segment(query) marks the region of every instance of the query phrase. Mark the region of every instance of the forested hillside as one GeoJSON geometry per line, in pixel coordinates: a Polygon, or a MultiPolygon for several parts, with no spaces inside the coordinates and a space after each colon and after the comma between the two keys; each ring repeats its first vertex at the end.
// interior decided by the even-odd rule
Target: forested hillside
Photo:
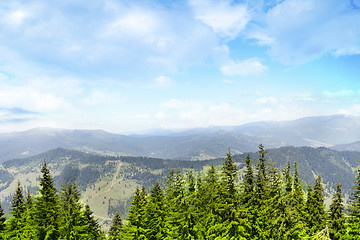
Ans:
{"type": "MultiPolygon", "coordinates": [[[[201,161],[179,161],[140,157],[119,157],[95,155],[72,150],[58,148],[39,155],[28,158],[9,160],[0,165],[0,199],[7,214],[10,206],[12,195],[19,179],[23,187],[34,194],[38,189],[38,180],[43,162],[45,158],[53,175],[55,186],[60,189],[62,183],[69,180],[75,181],[82,193],[81,197],[82,201],[89,204],[102,225],[108,225],[113,214],[118,210],[124,216],[129,208],[132,195],[137,186],[143,186],[149,191],[158,181],[161,186],[165,186],[167,176],[172,169],[185,171],[191,169],[205,173],[212,164],[219,170],[223,162],[223,158],[201,161]]],[[[322,175],[326,196],[328,199],[336,189],[336,183],[339,179],[343,186],[344,195],[348,193],[348,187],[352,185],[355,169],[360,159],[360,152],[338,152],[324,148],[294,147],[284,147],[276,149],[269,149],[267,153],[267,159],[272,159],[278,169],[284,169],[288,161],[292,164],[297,161],[300,176],[305,190],[307,184],[312,184],[317,175],[322,175]]],[[[244,176],[246,154],[235,154],[233,158],[239,170],[239,182],[244,176]]],[[[257,153],[250,153],[251,159],[257,159],[257,153]]]]}
{"type": "MultiPolygon", "coordinates": [[[[278,169],[273,161],[267,157],[267,152],[261,144],[255,159],[250,154],[246,154],[243,170],[235,162],[230,150],[218,169],[214,167],[215,161],[204,171],[196,171],[200,165],[186,170],[170,170],[164,184],[154,183],[149,190],[144,186],[136,186],[127,216],[116,211],[112,216],[111,226],[107,234],[103,233],[88,204],[83,204],[72,174],[67,178],[63,178],[61,188],[56,188],[46,162],[42,163],[38,194],[34,196],[23,188],[19,180],[11,199],[10,215],[5,219],[3,210],[0,205],[0,238],[9,239],[175,239],[356,239],[358,232],[360,192],[360,170],[356,170],[356,176],[352,177],[353,187],[346,212],[345,208],[341,182],[337,182],[329,209],[325,210],[325,193],[321,175],[316,175],[314,180],[306,186],[301,178],[297,161],[293,163],[288,162],[283,169],[278,169]]],[[[149,167],[149,159],[140,158],[136,160],[141,165],[149,167]]],[[[160,169],[168,162],[158,159],[155,168],[160,169]]],[[[89,163],[97,158],[89,154],[87,160],[81,163],[89,163]]],[[[14,165],[21,166],[19,162],[14,161],[14,165]]],[[[187,162],[174,162],[183,165],[187,162]]],[[[123,163],[132,159],[127,157],[123,163]]]]}

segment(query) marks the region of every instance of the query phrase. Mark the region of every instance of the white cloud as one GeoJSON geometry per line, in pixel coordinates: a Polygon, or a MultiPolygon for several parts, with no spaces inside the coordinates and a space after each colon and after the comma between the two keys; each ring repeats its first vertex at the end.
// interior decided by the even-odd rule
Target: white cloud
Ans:
{"type": "Polygon", "coordinates": [[[194,10],[196,18],[208,25],[213,29],[213,31],[223,37],[227,37],[231,39],[235,38],[239,33],[243,30],[250,19],[250,15],[245,4],[234,4],[229,1],[221,1],[193,0],[188,1],[194,10]]]}
{"type": "Polygon", "coordinates": [[[160,106],[164,108],[177,109],[182,108],[186,106],[186,105],[187,104],[182,101],[175,99],[171,99],[171,100],[161,103],[160,106]]]}
{"type": "Polygon", "coordinates": [[[267,66],[266,66],[262,64],[260,59],[256,58],[251,58],[238,62],[231,61],[230,63],[221,67],[221,71],[223,75],[228,76],[256,76],[263,75],[267,70],[267,66]]]}
{"type": "Polygon", "coordinates": [[[356,116],[360,116],[360,104],[355,104],[346,109],[343,109],[339,110],[339,114],[351,115],[354,116],[354,115],[356,116]]]}
{"type": "Polygon", "coordinates": [[[261,105],[265,104],[269,104],[273,105],[278,103],[278,101],[275,97],[271,96],[263,96],[265,97],[257,98],[254,103],[254,104],[258,105],[261,104],[261,105]]]}
{"type": "Polygon", "coordinates": [[[96,89],[97,90],[93,90],[89,95],[89,96],[84,99],[83,98],[83,103],[90,105],[100,105],[104,107],[104,104],[113,104],[121,102],[125,99],[121,97],[119,92],[108,91],[96,89]]]}
{"type": "Polygon", "coordinates": [[[33,111],[43,112],[52,111],[57,111],[61,109],[69,108],[72,105],[66,101],[66,100],[59,96],[54,95],[50,93],[44,93],[35,89],[28,87],[7,87],[0,90],[0,106],[4,106],[9,108],[14,107],[20,107],[25,109],[29,109],[33,111]]]}
{"type": "Polygon", "coordinates": [[[292,0],[286,0],[274,6],[266,12],[262,12],[260,7],[254,10],[257,12],[256,18],[252,21],[256,22],[247,29],[245,36],[248,38],[253,38],[258,40],[259,44],[270,46],[269,54],[276,59],[285,64],[302,64],[330,53],[335,55],[354,54],[359,54],[360,42],[360,30],[355,23],[360,22],[360,12],[349,5],[348,1],[342,1],[332,0],[326,1],[306,0],[302,1],[292,0]]]}
{"type": "Polygon", "coordinates": [[[322,92],[323,96],[327,97],[328,98],[339,98],[350,97],[354,95],[355,94],[353,90],[345,89],[341,90],[338,91],[334,92],[333,92],[326,90],[322,92]]]}
{"type": "Polygon", "coordinates": [[[160,76],[156,78],[155,81],[155,86],[158,87],[168,87],[172,85],[172,80],[169,78],[164,76],[160,76]]]}

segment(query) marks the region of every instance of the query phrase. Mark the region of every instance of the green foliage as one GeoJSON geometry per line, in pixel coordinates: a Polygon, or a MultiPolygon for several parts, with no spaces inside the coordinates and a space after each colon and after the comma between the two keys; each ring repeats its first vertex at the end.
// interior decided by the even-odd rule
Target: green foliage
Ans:
{"type": "Polygon", "coordinates": [[[342,237],[346,234],[345,219],[343,200],[341,186],[340,182],[338,182],[335,194],[333,195],[332,202],[330,206],[329,218],[330,236],[331,239],[336,240],[342,239],[342,237]]]}
{"type": "Polygon", "coordinates": [[[315,181],[314,187],[312,190],[308,191],[308,194],[306,206],[307,220],[307,225],[309,229],[310,234],[314,235],[319,232],[326,228],[326,217],[324,203],[324,196],[322,184],[320,176],[318,176],[315,181]]]}
{"type": "Polygon", "coordinates": [[[119,236],[123,226],[121,217],[119,212],[117,211],[113,217],[112,223],[109,230],[108,234],[109,236],[109,240],[120,240],[120,238],[119,236]]]}
{"type": "Polygon", "coordinates": [[[74,183],[67,182],[67,183],[63,185],[60,194],[60,209],[61,213],[59,221],[60,222],[59,227],[60,233],[60,237],[64,239],[70,239],[74,235],[82,238],[86,236],[85,223],[81,213],[82,207],[80,200],[80,192],[74,183]]]}
{"type": "Polygon", "coordinates": [[[94,240],[103,239],[103,235],[101,229],[101,228],[98,222],[93,215],[93,213],[91,210],[89,205],[87,203],[85,206],[85,210],[83,210],[82,214],[84,221],[85,228],[84,229],[85,234],[86,232],[86,238],[84,239],[94,240]]]}
{"type": "Polygon", "coordinates": [[[39,240],[48,239],[55,239],[59,237],[59,211],[58,198],[56,193],[56,189],[45,160],[43,166],[41,170],[42,176],[40,179],[40,185],[39,196],[36,198],[34,208],[35,213],[34,217],[34,221],[37,233],[39,240]]]}
{"type": "Polygon", "coordinates": [[[5,235],[5,223],[6,219],[4,215],[5,215],[4,211],[1,205],[1,201],[0,204],[0,240],[4,238],[1,236],[5,235]]]}
{"type": "Polygon", "coordinates": [[[21,238],[25,224],[25,219],[23,218],[25,210],[25,200],[23,192],[23,189],[20,184],[20,181],[18,181],[17,187],[13,196],[11,206],[10,212],[11,216],[7,225],[7,234],[9,238],[21,238]]]}

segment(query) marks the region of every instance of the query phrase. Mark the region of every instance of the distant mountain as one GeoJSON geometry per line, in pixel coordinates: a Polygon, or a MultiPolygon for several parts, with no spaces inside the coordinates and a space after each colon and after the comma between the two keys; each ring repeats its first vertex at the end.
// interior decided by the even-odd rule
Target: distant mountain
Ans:
{"type": "MultiPolygon", "coordinates": [[[[23,187],[33,193],[37,192],[39,173],[45,158],[58,189],[63,182],[69,180],[76,181],[81,192],[83,202],[87,202],[104,225],[110,222],[111,216],[118,209],[124,217],[129,206],[130,200],[137,186],[144,185],[148,191],[153,187],[156,181],[164,185],[171,169],[186,171],[188,168],[203,172],[212,164],[220,171],[225,155],[222,158],[202,161],[178,161],[155,158],[135,157],[124,156],[120,157],[104,156],[84,153],[79,151],[57,148],[35,156],[9,160],[0,164],[0,200],[4,209],[9,209],[12,194],[19,179],[23,187]]],[[[318,148],[302,147],[283,147],[267,150],[266,158],[272,160],[281,172],[289,161],[292,165],[292,171],[295,160],[298,164],[299,173],[305,190],[307,184],[313,184],[316,175],[321,175],[326,190],[327,198],[331,196],[338,180],[342,183],[344,193],[348,193],[348,187],[352,185],[355,180],[354,173],[360,158],[360,152],[339,152],[322,147],[318,148]]],[[[233,155],[233,158],[237,164],[240,180],[244,173],[246,153],[233,155]]],[[[259,157],[258,153],[252,152],[250,156],[254,165],[254,169],[259,157]]]]}
{"type": "Polygon", "coordinates": [[[148,132],[141,135],[126,135],[114,134],[99,130],[72,130],[40,128],[23,132],[7,133],[0,133],[0,162],[10,159],[19,158],[35,155],[57,147],[80,150],[85,152],[109,155],[120,155],[143,156],[170,159],[190,160],[215,158],[223,156],[229,146],[234,153],[257,151],[257,146],[261,143],[268,148],[275,148],[285,146],[297,146],[326,147],[360,141],[360,117],[340,115],[331,116],[309,117],[292,121],[274,122],[257,122],[231,127],[216,127],[195,129],[179,132],[162,131],[158,129],[154,132],[148,132]]]}
{"type": "Polygon", "coordinates": [[[344,144],[336,145],[330,148],[338,151],[360,151],[360,141],[356,141],[358,142],[348,143],[350,144],[344,144]]]}

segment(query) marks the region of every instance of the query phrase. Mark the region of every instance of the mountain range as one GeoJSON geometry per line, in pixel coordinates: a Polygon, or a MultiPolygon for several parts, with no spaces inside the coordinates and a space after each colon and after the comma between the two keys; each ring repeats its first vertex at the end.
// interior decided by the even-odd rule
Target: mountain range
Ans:
{"type": "MultiPolygon", "coordinates": [[[[121,156],[105,156],[92,154],[61,148],[57,148],[34,156],[9,160],[0,164],[0,201],[7,213],[11,203],[12,195],[19,181],[26,191],[36,194],[39,183],[40,171],[45,159],[58,190],[64,182],[71,181],[76,182],[81,193],[81,199],[90,205],[96,216],[104,226],[108,225],[115,211],[121,211],[122,217],[126,215],[133,194],[137,186],[145,186],[148,192],[158,181],[164,188],[171,169],[185,171],[192,170],[205,174],[210,165],[214,165],[220,173],[225,155],[221,158],[208,160],[184,161],[167,160],[156,158],[121,156]]],[[[338,180],[343,184],[343,193],[348,194],[349,187],[355,182],[355,171],[360,159],[360,152],[341,152],[321,147],[317,148],[305,147],[282,147],[274,149],[267,149],[266,159],[273,161],[278,170],[282,171],[288,162],[291,164],[292,172],[294,171],[294,164],[296,160],[304,191],[308,184],[313,184],[316,176],[320,175],[326,191],[326,197],[330,200],[338,180]]],[[[245,160],[247,153],[233,155],[241,181],[245,171],[245,160]]],[[[259,158],[259,153],[254,152],[250,153],[254,170],[259,158]]]]}
{"type": "Polygon", "coordinates": [[[139,156],[183,160],[201,160],[222,157],[229,146],[233,153],[239,153],[255,151],[261,142],[266,148],[275,148],[285,146],[295,146],[326,147],[337,150],[360,151],[360,117],[341,115],[310,117],[289,121],[269,121],[257,122],[231,127],[215,127],[192,129],[180,132],[171,132],[163,130],[158,130],[144,134],[132,134],[124,135],[111,133],[100,130],[75,130],[44,128],[37,128],[22,132],[0,133],[0,162],[11,159],[29,157],[59,147],[93,153],[108,155],[139,156]]]}

